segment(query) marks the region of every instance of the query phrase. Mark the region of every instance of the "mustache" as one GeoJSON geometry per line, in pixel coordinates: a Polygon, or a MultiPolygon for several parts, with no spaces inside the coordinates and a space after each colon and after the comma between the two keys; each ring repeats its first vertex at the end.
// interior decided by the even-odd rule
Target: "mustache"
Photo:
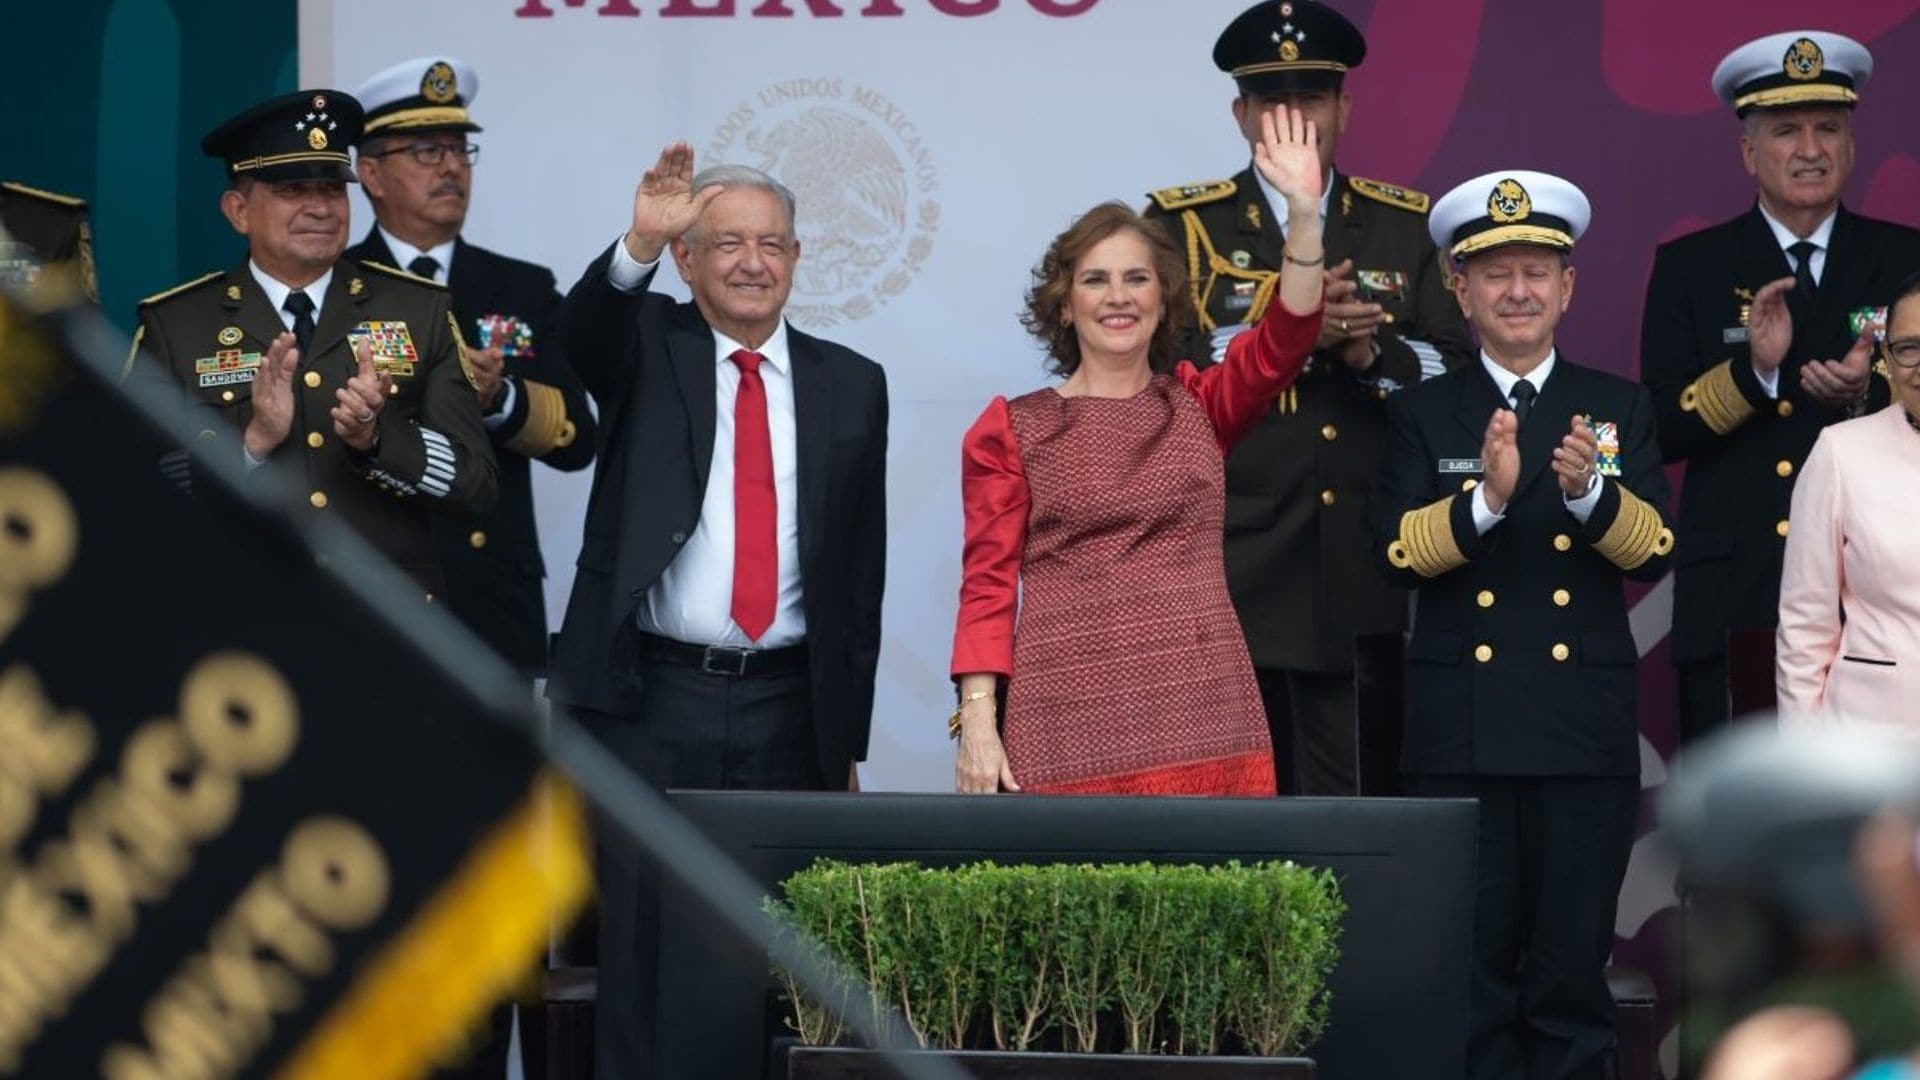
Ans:
{"type": "Polygon", "coordinates": [[[430,193],[431,197],[445,194],[449,194],[465,198],[466,193],[462,185],[456,181],[449,180],[437,186],[430,193]]]}
{"type": "Polygon", "coordinates": [[[1543,314],[1544,306],[1538,303],[1502,303],[1495,304],[1494,313],[1499,316],[1520,315],[1534,315],[1543,314]]]}

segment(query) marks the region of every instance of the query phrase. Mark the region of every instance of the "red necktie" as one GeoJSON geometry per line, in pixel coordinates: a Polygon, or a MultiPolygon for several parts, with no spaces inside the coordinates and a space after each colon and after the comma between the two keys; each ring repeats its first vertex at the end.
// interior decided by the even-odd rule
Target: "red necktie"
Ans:
{"type": "Polygon", "coordinates": [[[739,367],[741,375],[736,394],[734,420],[734,510],[735,543],[731,617],[752,641],[758,641],[774,620],[778,578],[777,509],[765,385],[758,369],[764,358],[759,354],[742,348],[729,357],[739,367]]]}

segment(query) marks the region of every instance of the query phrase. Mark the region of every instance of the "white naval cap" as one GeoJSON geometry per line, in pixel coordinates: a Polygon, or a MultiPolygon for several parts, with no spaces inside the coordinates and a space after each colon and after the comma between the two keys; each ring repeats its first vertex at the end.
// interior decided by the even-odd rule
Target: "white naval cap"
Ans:
{"type": "Polygon", "coordinates": [[[363,138],[407,132],[450,130],[473,132],[483,130],[470,119],[466,106],[477,96],[479,81],[475,70],[463,60],[443,54],[405,60],[380,72],[365,81],[354,95],[367,110],[363,138]]]}
{"type": "Polygon", "coordinates": [[[1438,200],[1430,212],[1428,226],[1435,245],[1455,259],[1507,244],[1526,244],[1568,251],[1590,225],[1591,205],[1582,191],[1570,182],[1547,173],[1525,170],[1491,172],[1457,185],[1438,200]]]}
{"type": "Polygon", "coordinates": [[[1839,34],[1812,30],[1784,32],[1763,37],[1736,48],[1721,60],[1710,79],[1714,93],[1741,115],[1751,108],[1772,108],[1824,104],[1853,106],[1870,75],[1873,64],[1871,54],[1860,42],[1839,34]]]}

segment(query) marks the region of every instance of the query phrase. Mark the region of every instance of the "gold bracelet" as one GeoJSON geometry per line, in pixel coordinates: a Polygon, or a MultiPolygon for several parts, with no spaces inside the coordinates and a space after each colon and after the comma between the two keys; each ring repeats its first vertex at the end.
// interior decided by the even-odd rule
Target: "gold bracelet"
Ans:
{"type": "Polygon", "coordinates": [[[1289,249],[1283,246],[1282,252],[1284,261],[1302,267],[1312,267],[1324,265],[1325,259],[1324,249],[1321,255],[1312,260],[1303,260],[1294,256],[1289,249]]]}
{"type": "Polygon", "coordinates": [[[955,709],[948,719],[949,737],[957,740],[961,734],[960,715],[966,704],[994,696],[995,691],[987,690],[972,692],[961,697],[955,709]]]}

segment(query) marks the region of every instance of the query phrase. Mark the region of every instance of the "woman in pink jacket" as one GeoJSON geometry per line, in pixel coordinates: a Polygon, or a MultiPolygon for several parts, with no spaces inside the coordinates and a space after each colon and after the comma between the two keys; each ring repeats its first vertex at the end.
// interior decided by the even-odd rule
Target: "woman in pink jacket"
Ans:
{"type": "Polygon", "coordinates": [[[1920,277],[1918,273],[1900,286],[1889,312],[1883,355],[1894,401],[1882,411],[1825,428],[1815,443],[1794,490],[1779,609],[1776,679],[1780,714],[1792,722],[1897,722],[1920,734],[1920,432],[1920,277]]]}

